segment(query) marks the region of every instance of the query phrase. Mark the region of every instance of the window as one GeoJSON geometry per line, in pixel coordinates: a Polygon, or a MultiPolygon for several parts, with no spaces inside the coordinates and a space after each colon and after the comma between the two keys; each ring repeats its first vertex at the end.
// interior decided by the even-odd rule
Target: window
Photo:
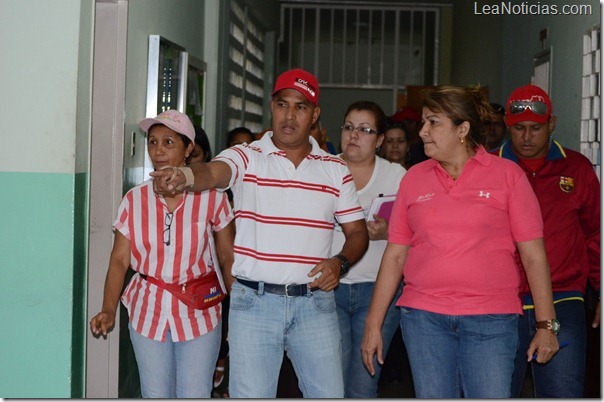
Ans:
{"type": "Polygon", "coordinates": [[[228,77],[227,100],[227,130],[240,126],[244,126],[256,133],[265,130],[262,125],[263,111],[264,83],[264,34],[257,23],[248,12],[248,6],[242,6],[239,1],[231,1],[230,30],[228,50],[228,77]]]}
{"type": "Polygon", "coordinates": [[[600,77],[601,54],[600,33],[600,26],[587,30],[583,37],[583,59],[582,92],[581,141],[580,149],[582,153],[590,159],[596,170],[599,179],[600,177],[601,160],[600,155],[601,122],[600,77]]]}
{"type": "Polygon", "coordinates": [[[278,64],[282,71],[295,67],[300,67],[316,74],[323,87],[332,87],[386,89],[397,87],[404,89],[405,85],[435,85],[438,77],[438,42],[439,8],[426,6],[410,6],[323,4],[283,4],[281,11],[281,27],[278,40],[278,64]]]}

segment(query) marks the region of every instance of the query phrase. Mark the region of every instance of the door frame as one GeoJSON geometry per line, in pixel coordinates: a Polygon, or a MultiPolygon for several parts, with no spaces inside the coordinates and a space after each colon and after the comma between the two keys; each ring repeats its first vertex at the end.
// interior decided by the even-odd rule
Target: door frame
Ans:
{"type": "MultiPolygon", "coordinates": [[[[87,298],[87,316],[89,321],[100,309],[102,304],[104,283],[113,241],[112,223],[117,213],[123,190],[124,117],[125,103],[128,0],[95,0],[94,57],[92,99],[92,133],[90,153],[89,234],[89,248],[87,298]]],[[[87,329],[86,346],[86,398],[117,398],[119,385],[119,308],[116,318],[116,329],[109,333],[106,339],[102,337],[96,338],[87,329]]]]}

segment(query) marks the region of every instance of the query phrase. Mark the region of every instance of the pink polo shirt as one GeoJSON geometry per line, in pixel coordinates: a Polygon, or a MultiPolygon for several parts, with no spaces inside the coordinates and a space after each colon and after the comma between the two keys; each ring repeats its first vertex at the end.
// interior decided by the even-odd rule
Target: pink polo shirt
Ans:
{"type": "Polygon", "coordinates": [[[453,181],[437,161],[430,159],[412,167],[402,179],[389,226],[389,242],[410,246],[404,269],[405,288],[396,305],[420,309],[436,313],[456,315],[522,313],[519,295],[519,275],[514,256],[516,243],[543,238],[543,225],[538,202],[523,171],[513,162],[489,154],[481,147],[467,163],[457,181],[453,181]]]}

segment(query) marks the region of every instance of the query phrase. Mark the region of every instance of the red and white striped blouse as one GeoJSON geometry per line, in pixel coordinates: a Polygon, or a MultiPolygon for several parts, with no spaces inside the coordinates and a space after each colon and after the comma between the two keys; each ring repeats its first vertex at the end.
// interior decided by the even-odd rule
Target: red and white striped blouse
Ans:
{"type": "MultiPolygon", "coordinates": [[[[227,197],[224,193],[213,190],[199,193],[185,192],[181,201],[171,215],[164,198],[153,193],[152,179],[129,190],[122,200],[113,227],[131,241],[131,266],[134,271],[160,279],[167,283],[182,283],[206,274],[215,269],[212,257],[213,250],[208,240],[213,231],[221,231],[234,217],[227,197]]],[[[132,279],[120,299],[128,310],[131,324],[138,333],[151,339],[164,341],[169,328],[174,342],[193,339],[214,329],[221,318],[221,304],[202,310],[190,308],[166,291],[146,281],[137,274],[132,279]]]]}

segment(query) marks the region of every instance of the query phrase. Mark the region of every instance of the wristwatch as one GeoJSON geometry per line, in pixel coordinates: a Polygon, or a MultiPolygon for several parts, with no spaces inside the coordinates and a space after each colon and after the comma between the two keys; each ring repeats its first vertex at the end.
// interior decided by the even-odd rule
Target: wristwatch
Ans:
{"type": "Polygon", "coordinates": [[[536,329],[546,329],[548,330],[553,334],[557,336],[560,330],[560,322],[556,319],[552,319],[550,320],[538,321],[536,324],[536,329]]]}
{"type": "Polygon", "coordinates": [[[346,257],[341,254],[338,254],[333,257],[340,259],[340,275],[338,276],[342,277],[346,275],[349,271],[350,267],[350,262],[346,257]]]}

